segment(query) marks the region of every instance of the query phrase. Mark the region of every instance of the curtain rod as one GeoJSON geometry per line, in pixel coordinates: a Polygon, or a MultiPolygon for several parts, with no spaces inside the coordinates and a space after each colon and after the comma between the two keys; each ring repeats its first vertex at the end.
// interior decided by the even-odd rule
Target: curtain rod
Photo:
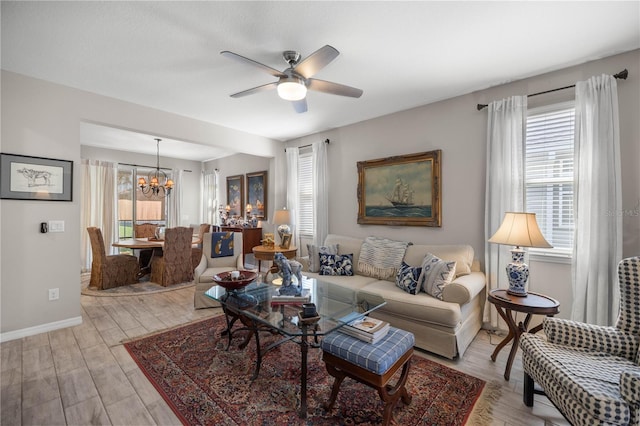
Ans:
{"type": "MultiPolygon", "coordinates": [[[[575,87],[575,84],[563,87],[544,91],[527,95],[527,97],[531,97],[544,94],[550,93],[575,87]]],[[[613,78],[626,80],[628,76],[628,71],[629,70],[625,69],[618,73],[613,75],[613,78]]],[[[479,111],[487,107],[489,104],[477,104],[477,110],[479,111]]]]}
{"type": "MultiPolygon", "coordinates": [[[[306,148],[312,146],[312,144],[306,144],[308,145],[299,146],[298,149],[302,148],[306,148]]],[[[330,140],[329,139],[325,139],[325,141],[323,141],[327,144],[330,144],[330,140]]],[[[286,153],[286,148],[285,151],[286,153]]]]}

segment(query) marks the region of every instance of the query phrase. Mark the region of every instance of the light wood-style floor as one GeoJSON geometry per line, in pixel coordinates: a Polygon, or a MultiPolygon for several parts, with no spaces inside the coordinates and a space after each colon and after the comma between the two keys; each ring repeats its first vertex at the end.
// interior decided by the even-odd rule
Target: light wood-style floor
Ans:
{"type": "MultiPolygon", "coordinates": [[[[124,348],[121,341],[219,314],[221,309],[193,310],[193,287],[164,293],[118,297],[99,297],[81,296],[83,324],[76,326],[0,344],[1,363],[0,392],[0,425],[180,425],[179,421],[157,391],[148,381],[124,348]]],[[[533,408],[525,407],[522,401],[522,367],[519,353],[514,363],[510,381],[504,381],[503,374],[509,346],[503,350],[494,364],[489,357],[500,338],[481,330],[461,360],[452,361],[424,353],[422,355],[490,382],[494,381],[501,386],[501,396],[493,408],[493,425],[567,425],[568,423],[544,397],[536,396],[533,408]]]]}

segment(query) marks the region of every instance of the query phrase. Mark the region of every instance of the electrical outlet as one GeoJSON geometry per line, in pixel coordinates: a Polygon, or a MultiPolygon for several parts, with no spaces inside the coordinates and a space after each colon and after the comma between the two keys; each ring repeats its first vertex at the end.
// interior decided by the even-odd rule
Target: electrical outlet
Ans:
{"type": "Polygon", "coordinates": [[[49,301],[58,300],[59,298],[59,288],[52,288],[54,289],[49,289],[49,301]]]}

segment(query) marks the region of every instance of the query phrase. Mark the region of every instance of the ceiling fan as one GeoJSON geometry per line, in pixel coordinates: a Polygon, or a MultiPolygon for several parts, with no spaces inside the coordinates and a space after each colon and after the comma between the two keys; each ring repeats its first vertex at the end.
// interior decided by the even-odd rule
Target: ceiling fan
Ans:
{"type": "Polygon", "coordinates": [[[281,98],[291,101],[296,112],[303,113],[307,111],[306,93],[307,89],[336,95],[358,98],[363,94],[363,90],[332,82],[310,78],[331,62],[339,55],[339,51],[329,45],[325,45],[301,61],[300,53],[288,50],[283,52],[283,59],[288,63],[289,67],[283,71],[278,70],[229,51],[219,52],[223,56],[256,67],[278,78],[278,81],[259,86],[230,95],[233,99],[272,89],[277,89],[278,94],[281,98]]]}

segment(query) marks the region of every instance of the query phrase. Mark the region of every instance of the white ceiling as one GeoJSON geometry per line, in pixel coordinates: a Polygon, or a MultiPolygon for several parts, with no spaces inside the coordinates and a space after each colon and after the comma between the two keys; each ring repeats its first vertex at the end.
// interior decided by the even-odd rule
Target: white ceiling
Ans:
{"type": "MultiPolygon", "coordinates": [[[[2,2],[2,68],[7,70],[279,140],[287,140],[403,110],[623,52],[640,48],[640,1],[503,2],[457,1],[435,2],[346,2],[340,1],[300,2],[136,2],[2,2]],[[298,114],[272,90],[235,100],[228,95],[276,80],[265,72],[222,57],[219,52],[226,49],[281,70],[287,67],[281,56],[283,50],[298,50],[304,58],[327,43],[342,53],[314,77],[360,88],[365,92],[359,100],[316,92],[308,93],[309,112],[298,114]]],[[[86,145],[95,140],[111,148],[131,150],[130,136],[89,124],[86,145]]],[[[186,152],[177,141],[161,145],[161,155],[185,158],[186,152]]],[[[218,150],[190,153],[188,158],[202,160],[229,154],[218,150]]],[[[156,154],[153,141],[144,148],[144,152],[156,154]]]]}

